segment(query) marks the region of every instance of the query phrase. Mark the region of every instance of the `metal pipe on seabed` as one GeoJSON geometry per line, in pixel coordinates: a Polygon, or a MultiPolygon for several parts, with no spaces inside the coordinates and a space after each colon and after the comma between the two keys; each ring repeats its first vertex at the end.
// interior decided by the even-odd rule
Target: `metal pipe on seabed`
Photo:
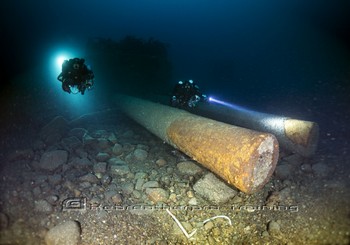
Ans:
{"type": "Polygon", "coordinates": [[[262,188],[269,180],[274,170],[278,160],[279,148],[276,137],[272,134],[259,132],[227,124],[192,114],[186,111],[140,99],[133,97],[118,94],[115,98],[116,103],[124,113],[143,126],[148,130],[169,144],[183,152],[202,165],[215,173],[228,183],[236,187],[243,192],[250,194],[255,192],[262,188]]]}
{"type": "Polygon", "coordinates": [[[209,103],[201,103],[196,107],[189,110],[192,113],[227,123],[263,132],[267,132],[276,136],[281,147],[282,148],[305,157],[311,157],[315,152],[318,144],[319,128],[317,123],[313,122],[295,119],[288,117],[273,115],[271,114],[258,112],[244,108],[240,106],[214,99],[209,99],[209,103]]]}

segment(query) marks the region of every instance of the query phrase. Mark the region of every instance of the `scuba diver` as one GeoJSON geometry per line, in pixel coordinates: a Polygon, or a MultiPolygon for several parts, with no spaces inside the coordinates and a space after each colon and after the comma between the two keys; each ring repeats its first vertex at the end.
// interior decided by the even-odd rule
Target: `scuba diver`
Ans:
{"type": "Polygon", "coordinates": [[[197,106],[198,102],[207,100],[207,96],[206,95],[201,93],[198,86],[192,81],[194,80],[189,80],[184,82],[180,81],[174,87],[171,99],[171,106],[180,108],[185,109],[193,108],[197,106]]]}
{"type": "Polygon", "coordinates": [[[62,71],[57,78],[58,80],[62,82],[62,88],[65,92],[70,93],[80,93],[84,95],[86,89],[90,90],[93,86],[94,82],[94,75],[91,69],[84,64],[85,60],[82,58],[72,58],[74,59],[65,60],[62,65],[62,71]],[[73,87],[73,92],[72,90],[73,87]]]}

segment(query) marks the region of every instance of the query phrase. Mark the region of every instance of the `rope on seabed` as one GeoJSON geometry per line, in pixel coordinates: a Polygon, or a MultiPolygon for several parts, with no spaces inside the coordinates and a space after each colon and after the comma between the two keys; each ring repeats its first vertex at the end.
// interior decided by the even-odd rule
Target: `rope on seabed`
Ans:
{"type": "Polygon", "coordinates": [[[171,217],[172,217],[179,227],[184,234],[188,239],[194,235],[196,233],[197,229],[193,230],[189,235],[178,219],[167,209],[166,210],[171,217]]]}
{"type": "MultiPolygon", "coordinates": [[[[197,229],[194,229],[189,235],[188,233],[180,222],[169,210],[170,209],[166,209],[166,210],[171,217],[172,217],[179,227],[184,234],[188,239],[192,237],[197,231],[197,229]]],[[[204,224],[212,220],[219,218],[223,218],[228,220],[230,226],[231,225],[232,227],[232,222],[230,218],[227,216],[223,215],[219,215],[210,218],[202,222],[204,224]]]]}
{"type": "Polygon", "coordinates": [[[219,218],[223,218],[228,220],[230,226],[232,226],[232,222],[230,218],[228,216],[222,215],[217,215],[219,216],[215,216],[208,219],[204,221],[203,220],[203,224],[207,223],[209,221],[219,218]]]}

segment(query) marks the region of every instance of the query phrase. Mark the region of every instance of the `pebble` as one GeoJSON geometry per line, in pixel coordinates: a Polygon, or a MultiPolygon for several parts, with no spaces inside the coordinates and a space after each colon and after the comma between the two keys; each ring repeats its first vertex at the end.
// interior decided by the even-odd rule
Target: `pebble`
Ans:
{"type": "Polygon", "coordinates": [[[163,175],[165,176],[161,176],[161,182],[165,185],[169,185],[171,181],[171,177],[167,175],[163,175]]]}
{"type": "Polygon", "coordinates": [[[134,189],[134,185],[132,183],[128,182],[127,182],[125,183],[124,183],[120,186],[123,193],[127,195],[131,194],[132,193],[134,189]]]}
{"type": "MultiPolygon", "coordinates": [[[[80,187],[84,189],[86,188],[90,188],[92,185],[90,182],[86,181],[79,183],[79,187],[80,187]]],[[[77,195],[77,196],[81,196],[79,195],[81,194],[77,195]]],[[[79,192],[80,194],[80,191],[79,192]]]]}
{"type": "Polygon", "coordinates": [[[87,158],[75,158],[68,164],[74,167],[75,169],[82,170],[90,170],[92,166],[93,168],[93,163],[87,158]]]}
{"type": "MultiPolygon", "coordinates": [[[[181,222],[181,224],[185,230],[189,233],[191,233],[193,230],[193,226],[188,222],[181,222]]],[[[173,230],[172,232],[177,235],[182,235],[182,236],[184,235],[182,231],[177,224],[177,223],[174,222],[173,225],[173,230]]]]}
{"type": "Polygon", "coordinates": [[[197,181],[193,187],[194,190],[201,196],[213,202],[218,203],[222,203],[226,202],[234,197],[237,193],[237,191],[229,187],[223,182],[216,177],[213,173],[209,173],[204,176],[204,177],[197,181]]]}
{"type": "Polygon", "coordinates": [[[44,200],[39,200],[34,202],[34,210],[41,213],[46,213],[48,214],[52,212],[53,211],[53,207],[52,206],[48,201],[44,200]]]}
{"type": "Polygon", "coordinates": [[[208,221],[208,222],[204,224],[205,231],[206,229],[207,231],[212,229],[214,226],[213,222],[212,221],[208,221]]]}
{"type": "Polygon", "coordinates": [[[148,156],[148,152],[146,150],[140,149],[135,149],[135,151],[133,153],[133,158],[137,161],[142,161],[146,160],[147,156],[148,156]]]}
{"type": "Polygon", "coordinates": [[[73,221],[68,221],[63,223],[62,223],[50,229],[47,233],[45,237],[45,241],[47,245],[63,245],[61,244],[70,245],[76,245],[79,243],[80,239],[80,235],[81,231],[79,222],[73,221]]]}
{"type": "Polygon", "coordinates": [[[135,179],[146,179],[148,174],[144,172],[137,172],[135,175],[135,179]]]}
{"type": "Polygon", "coordinates": [[[273,236],[279,236],[280,234],[280,225],[275,221],[270,221],[268,224],[267,230],[270,235],[273,236]]]}
{"type": "Polygon", "coordinates": [[[214,227],[212,230],[212,233],[214,237],[218,237],[221,236],[221,231],[218,227],[214,227]]]}
{"type": "Polygon", "coordinates": [[[108,191],[111,190],[117,190],[118,188],[116,184],[114,183],[111,184],[106,187],[106,188],[108,191]]]}
{"type": "Polygon", "coordinates": [[[131,152],[130,154],[126,155],[126,158],[125,156],[124,160],[129,163],[133,163],[134,162],[133,155],[131,152]]]}
{"type": "Polygon", "coordinates": [[[104,193],[105,199],[108,200],[112,198],[114,196],[118,194],[119,193],[115,190],[110,190],[105,192],[104,193]]]}
{"type": "Polygon", "coordinates": [[[161,188],[147,188],[145,192],[146,192],[148,198],[155,203],[162,202],[166,202],[168,199],[169,195],[167,191],[161,188]]]}
{"type": "Polygon", "coordinates": [[[282,189],[279,192],[279,198],[280,202],[285,203],[287,203],[287,201],[292,199],[292,191],[290,187],[286,187],[282,189]]]}
{"type": "Polygon", "coordinates": [[[149,181],[145,183],[144,183],[142,187],[142,189],[151,188],[157,188],[159,187],[159,183],[156,181],[149,181]]]}
{"type": "Polygon", "coordinates": [[[51,205],[55,205],[59,199],[60,198],[56,195],[51,195],[46,198],[46,199],[51,205]]]}
{"type": "Polygon", "coordinates": [[[302,164],[304,165],[300,165],[302,166],[300,167],[303,172],[308,173],[312,173],[313,169],[312,171],[312,168],[310,164],[302,164]]]}
{"type": "Polygon", "coordinates": [[[107,162],[111,165],[123,165],[127,164],[127,163],[118,157],[114,157],[110,158],[107,162]]]}
{"type": "Polygon", "coordinates": [[[195,175],[202,172],[202,168],[195,164],[194,162],[190,161],[186,161],[182,162],[179,162],[177,165],[177,167],[180,173],[184,175],[195,175]]]}
{"type": "Polygon", "coordinates": [[[110,165],[110,171],[112,174],[121,175],[125,175],[129,173],[130,171],[129,167],[126,162],[120,159],[116,158],[111,158],[108,162],[110,165]]]}
{"type": "Polygon", "coordinates": [[[271,207],[278,204],[281,200],[279,199],[281,198],[279,192],[277,191],[272,192],[268,197],[267,197],[265,205],[269,207],[271,207]]]}
{"type": "Polygon", "coordinates": [[[208,240],[208,244],[216,244],[217,242],[210,234],[207,238],[208,240]]]}
{"type": "Polygon", "coordinates": [[[93,185],[93,187],[92,185],[90,189],[89,189],[91,193],[87,193],[87,195],[90,195],[92,193],[97,195],[101,195],[104,190],[104,188],[103,188],[99,185],[93,185]]]}
{"type": "Polygon", "coordinates": [[[167,173],[170,174],[174,172],[174,168],[172,167],[168,167],[166,170],[167,173]]]}
{"type": "Polygon", "coordinates": [[[134,197],[138,199],[142,197],[142,196],[141,192],[135,189],[132,193],[134,197]]]}
{"type": "Polygon", "coordinates": [[[115,154],[117,156],[121,155],[123,152],[123,148],[120,144],[116,143],[116,145],[115,143],[112,149],[113,154],[115,154]]]}
{"type": "Polygon", "coordinates": [[[187,193],[187,197],[191,198],[194,197],[194,193],[191,189],[190,191],[187,191],[186,195],[187,193]]]}
{"type": "Polygon", "coordinates": [[[34,197],[38,197],[41,193],[41,189],[40,186],[35,186],[37,187],[33,188],[32,192],[34,197]]]}
{"type": "Polygon", "coordinates": [[[96,184],[100,182],[99,179],[93,174],[89,173],[79,178],[79,181],[83,182],[87,182],[91,184],[96,184]]]}
{"type": "Polygon", "coordinates": [[[93,165],[93,171],[96,173],[105,173],[107,170],[107,163],[105,162],[99,162],[93,165]]]}
{"type": "Polygon", "coordinates": [[[35,179],[35,183],[38,184],[42,185],[42,184],[46,183],[47,177],[48,179],[47,175],[37,175],[35,179]]]}
{"type": "Polygon", "coordinates": [[[89,135],[87,134],[86,133],[83,137],[83,140],[82,141],[84,145],[89,145],[97,143],[97,140],[89,135]]]}
{"type": "Polygon", "coordinates": [[[117,193],[111,197],[111,199],[113,203],[118,205],[122,203],[123,202],[122,195],[118,193],[117,193]]]}
{"type": "Polygon", "coordinates": [[[149,178],[154,180],[157,176],[158,174],[159,173],[155,170],[152,170],[150,174],[149,178]]]}
{"type": "Polygon", "coordinates": [[[175,193],[171,193],[169,197],[169,201],[174,202],[178,201],[177,200],[177,195],[175,193]]]}
{"type": "Polygon", "coordinates": [[[240,203],[244,200],[241,198],[242,197],[236,196],[232,199],[232,203],[236,204],[239,203],[240,203]]]}
{"type": "Polygon", "coordinates": [[[117,138],[115,134],[113,133],[111,133],[108,137],[107,139],[111,142],[115,144],[117,142],[117,138]]]}
{"type": "Polygon", "coordinates": [[[96,213],[96,219],[100,221],[101,223],[105,223],[109,216],[108,212],[105,210],[98,210],[96,213]]]}
{"type": "Polygon", "coordinates": [[[196,198],[194,197],[192,198],[188,201],[189,206],[190,205],[194,205],[192,206],[198,205],[198,202],[196,198]]]}
{"type": "MultiPolygon", "coordinates": [[[[73,192],[75,197],[79,197],[81,195],[81,191],[77,189],[74,189],[73,192]]],[[[86,181],[85,183],[87,183],[86,181]]]]}
{"type": "Polygon", "coordinates": [[[113,174],[120,175],[120,176],[128,174],[130,171],[129,166],[125,164],[126,165],[111,165],[110,168],[111,174],[113,174]]]}
{"type": "Polygon", "coordinates": [[[95,159],[100,162],[104,162],[108,160],[110,157],[111,156],[107,153],[103,152],[99,152],[96,156],[95,159]]]}
{"type": "Polygon", "coordinates": [[[106,186],[110,184],[112,180],[112,177],[108,175],[103,175],[101,179],[101,181],[102,185],[106,186]]]}
{"type": "Polygon", "coordinates": [[[145,179],[141,178],[137,179],[135,186],[135,189],[138,190],[142,190],[142,187],[145,182],[145,179]]]}
{"type": "Polygon", "coordinates": [[[167,161],[165,159],[161,158],[157,160],[156,160],[155,164],[156,163],[158,167],[162,167],[166,165],[167,163],[167,161]]]}
{"type": "Polygon", "coordinates": [[[132,145],[128,143],[124,143],[126,144],[123,144],[123,152],[129,152],[133,151],[135,147],[132,145]]]}
{"type": "Polygon", "coordinates": [[[75,149],[74,153],[80,158],[88,158],[89,154],[82,148],[78,148],[76,149],[75,149]]]}
{"type": "Polygon", "coordinates": [[[129,172],[128,174],[127,172],[126,178],[129,179],[134,179],[135,178],[135,174],[131,172],[129,172]]]}

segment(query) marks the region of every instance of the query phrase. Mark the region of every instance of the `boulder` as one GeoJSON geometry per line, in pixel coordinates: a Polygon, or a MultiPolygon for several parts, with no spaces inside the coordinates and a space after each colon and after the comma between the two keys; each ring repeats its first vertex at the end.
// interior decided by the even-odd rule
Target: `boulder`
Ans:
{"type": "Polygon", "coordinates": [[[35,162],[34,166],[32,167],[38,168],[42,170],[54,171],[62,165],[67,163],[68,155],[67,151],[61,150],[52,150],[54,151],[45,152],[41,157],[40,162],[35,162]]]}

